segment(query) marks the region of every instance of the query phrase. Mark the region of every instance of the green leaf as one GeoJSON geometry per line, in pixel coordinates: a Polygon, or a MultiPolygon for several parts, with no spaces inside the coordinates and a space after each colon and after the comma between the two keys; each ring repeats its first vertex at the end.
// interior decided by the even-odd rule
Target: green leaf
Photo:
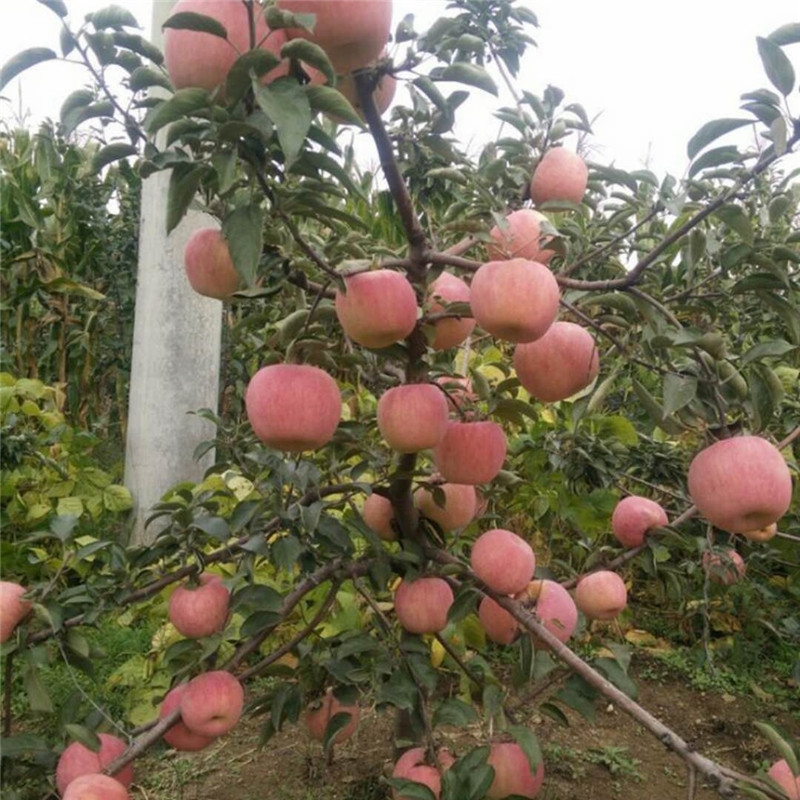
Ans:
{"type": "Polygon", "coordinates": [[[104,147],[96,153],[92,160],[92,168],[95,173],[99,172],[107,165],[114,162],[137,154],[138,152],[136,147],[132,145],[124,143],[114,143],[104,147]]]}
{"type": "Polygon", "coordinates": [[[222,229],[228,244],[232,259],[237,272],[248,287],[252,287],[255,281],[262,249],[262,236],[264,220],[264,212],[260,206],[254,204],[233,210],[223,221],[222,229]]]}
{"type": "Polygon", "coordinates": [[[386,781],[393,789],[393,796],[405,800],[436,800],[434,793],[425,785],[411,780],[400,778],[391,778],[386,781]]]}
{"type": "Polygon", "coordinates": [[[100,30],[108,28],[132,27],[136,28],[140,27],[136,19],[128,9],[115,5],[111,5],[89,15],[89,19],[96,30],[100,30]]]}
{"type": "Polygon", "coordinates": [[[791,62],[779,45],[768,39],[757,37],[758,50],[766,73],[769,80],[782,95],[788,96],[794,87],[795,79],[795,73],[791,62]]]}
{"type": "Polygon", "coordinates": [[[752,120],[727,118],[706,122],[689,141],[687,148],[688,157],[692,159],[710,143],[723,135],[746,125],[752,124],[752,120]]]}
{"type": "Polygon", "coordinates": [[[634,379],[631,383],[639,401],[654,423],[670,435],[676,435],[682,432],[683,427],[678,421],[671,417],[665,417],[663,409],[661,406],[650,393],[638,380],[634,379]]]}
{"type": "Polygon", "coordinates": [[[178,90],[172,97],[153,109],[145,122],[144,126],[148,133],[154,134],[164,126],[184,117],[190,116],[202,110],[209,110],[211,103],[207,90],[192,87],[178,90]]]}
{"type": "Polygon", "coordinates": [[[17,54],[4,64],[0,73],[0,90],[2,90],[13,78],[32,66],[45,61],[56,59],[58,56],[54,51],[48,48],[39,47],[35,47],[24,50],[17,54]]]}
{"type": "Polygon", "coordinates": [[[40,677],[36,666],[30,657],[30,650],[29,653],[29,660],[26,661],[23,671],[23,680],[28,697],[30,709],[34,712],[53,713],[54,709],[51,699],[40,677]]]}
{"type": "Polygon", "coordinates": [[[770,743],[777,752],[788,764],[792,774],[797,775],[800,771],[800,765],[797,757],[790,743],[786,741],[772,725],[762,722],[754,722],[755,726],[770,743]]]}
{"type": "Polygon", "coordinates": [[[204,516],[198,518],[193,521],[192,526],[202,531],[208,536],[213,539],[222,542],[226,541],[230,537],[230,532],[228,524],[225,519],[215,516],[204,516]]]}
{"type": "Polygon", "coordinates": [[[103,504],[106,510],[113,512],[120,512],[129,510],[133,507],[132,495],[127,487],[119,485],[112,485],[107,487],[103,491],[103,504]]]}
{"type": "Polygon", "coordinates": [[[314,32],[316,20],[316,15],[308,13],[298,13],[294,14],[274,6],[269,6],[266,11],[265,18],[267,25],[272,31],[281,28],[301,28],[310,32],[314,32]]]}
{"type": "Polygon", "coordinates": [[[135,92],[141,91],[156,86],[162,87],[169,90],[173,90],[169,80],[164,74],[157,70],[149,67],[142,66],[136,69],[129,77],[128,82],[130,89],[135,92]]]}
{"type": "Polygon", "coordinates": [[[187,30],[209,34],[223,39],[227,39],[228,35],[227,29],[217,19],[195,12],[185,11],[187,12],[179,12],[171,16],[163,23],[162,28],[169,28],[181,30],[187,30]]]}
{"type": "Polygon", "coordinates": [[[435,79],[439,81],[449,81],[461,83],[479,88],[496,96],[498,95],[498,89],[492,77],[484,68],[477,65],[461,62],[457,62],[445,68],[435,79]]]}
{"type": "Polygon", "coordinates": [[[685,407],[694,400],[697,392],[698,381],[695,377],[667,374],[664,380],[664,416],[668,417],[685,407]]]}
{"type": "Polygon", "coordinates": [[[728,145],[712,149],[702,155],[692,163],[688,173],[690,178],[702,170],[710,167],[714,167],[723,164],[741,160],[741,155],[737,147],[728,145]]]}
{"type": "Polygon", "coordinates": [[[285,59],[295,59],[306,63],[323,73],[331,84],[335,84],[336,80],[335,71],[326,52],[317,44],[302,38],[296,38],[286,43],[281,50],[281,57],[285,59]]]}
{"type": "Polygon", "coordinates": [[[730,228],[734,231],[748,244],[753,245],[754,234],[751,222],[747,214],[743,208],[735,204],[726,204],[714,212],[715,216],[717,217],[730,228]]]}
{"type": "Polygon", "coordinates": [[[311,108],[322,112],[336,121],[343,121],[364,128],[365,124],[363,119],[353,107],[347,98],[338,90],[331,87],[307,85],[305,89],[311,108]]]}
{"type": "Polygon", "coordinates": [[[100,750],[102,742],[96,733],[92,730],[82,725],[76,724],[66,724],[64,728],[66,732],[73,740],[78,742],[91,751],[96,753],[100,750]]]}
{"type": "Polygon", "coordinates": [[[800,43],[800,23],[788,23],[778,28],[767,37],[771,42],[779,46],[783,46],[789,44],[800,43]]]}
{"type": "Polygon", "coordinates": [[[451,113],[446,99],[432,80],[426,76],[420,76],[413,81],[413,84],[429,98],[439,110],[446,114],[451,113]]]}
{"type": "Polygon", "coordinates": [[[432,722],[433,726],[444,725],[454,725],[459,727],[463,727],[470,724],[478,719],[478,714],[472,706],[456,698],[450,698],[444,700],[437,708],[433,715],[432,722]]]}
{"type": "Polygon", "coordinates": [[[258,105],[275,125],[287,165],[291,165],[303,147],[312,119],[310,102],[304,87],[291,78],[281,78],[266,86],[261,86],[255,81],[253,88],[258,105]]]}
{"type": "Polygon", "coordinates": [[[170,177],[168,196],[166,228],[168,234],[180,223],[196,193],[203,178],[209,174],[209,168],[205,165],[197,165],[196,164],[178,164],[174,167],[170,177]]]}
{"type": "Polygon", "coordinates": [[[770,132],[774,146],[775,154],[779,157],[785,153],[787,148],[788,132],[786,120],[782,117],[778,115],[770,125],[770,132]]]}
{"type": "Polygon", "coordinates": [[[515,739],[527,757],[531,770],[535,773],[539,766],[543,760],[539,744],[537,738],[533,732],[522,726],[513,726],[507,730],[515,739]]]}
{"type": "Polygon", "coordinates": [[[780,357],[793,350],[797,349],[796,345],[791,344],[783,340],[777,340],[773,341],[760,343],[751,348],[741,359],[741,367],[751,362],[771,357],[780,357]]]}
{"type": "Polygon", "coordinates": [[[227,75],[225,87],[225,98],[228,103],[234,104],[243,98],[251,85],[251,71],[260,78],[281,64],[281,60],[273,53],[263,48],[246,52],[236,60],[227,75]]]}
{"type": "Polygon", "coordinates": [[[68,10],[63,0],[38,0],[39,3],[47,7],[61,18],[67,17],[68,10]]]}

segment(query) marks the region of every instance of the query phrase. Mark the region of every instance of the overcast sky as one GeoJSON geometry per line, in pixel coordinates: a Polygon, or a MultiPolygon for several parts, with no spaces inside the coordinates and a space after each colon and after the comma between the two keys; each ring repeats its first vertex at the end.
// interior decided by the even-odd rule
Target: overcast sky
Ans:
{"type": "MultiPolygon", "coordinates": [[[[566,90],[568,101],[583,103],[590,117],[600,114],[591,144],[597,160],[633,169],[647,165],[658,173],[684,174],[686,166],[686,142],[706,120],[737,115],[740,93],[768,86],[756,49],[755,36],[765,36],[784,23],[800,21],[799,0],[768,0],[743,7],[728,0],[672,0],[658,4],[618,0],[599,2],[556,0],[523,0],[539,16],[541,27],[535,34],[539,47],[531,49],[523,64],[520,86],[540,95],[549,82],[566,90]]],[[[13,81],[3,93],[31,113],[34,122],[47,116],[56,117],[63,98],[86,78],[79,66],[43,63],[13,81]]],[[[35,0],[14,0],[13,6],[4,3],[4,21],[0,29],[0,61],[4,62],[16,52],[30,46],[48,46],[58,50],[58,19],[35,0]]],[[[457,133],[461,140],[476,144],[496,136],[500,123],[490,116],[497,100],[476,90],[476,97],[459,111],[457,133]]],[[[416,14],[418,31],[446,12],[446,0],[394,0],[397,21],[409,12],[416,14]]],[[[153,0],[115,0],[130,9],[149,32],[153,0]]],[[[66,0],[73,21],[106,4],[103,0],[66,0]]],[[[793,45],[788,51],[800,76],[800,45],[793,45]]],[[[800,113],[800,95],[795,91],[790,99],[795,117],[800,113]]],[[[9,117],[9,103],[3,103],[1,114],[9,117]]],[[[500,103],[511,104],[507,94],[500,103]]],[[[791,166],[800,164],[797,156],[791,166]]]]}

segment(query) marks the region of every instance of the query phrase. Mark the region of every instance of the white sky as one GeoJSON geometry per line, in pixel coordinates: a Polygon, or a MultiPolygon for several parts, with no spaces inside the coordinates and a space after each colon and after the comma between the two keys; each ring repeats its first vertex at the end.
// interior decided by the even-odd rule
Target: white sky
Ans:
{"type": "MultiPolygon", "coordinates": [[[[683,174],[686,167],[685,143],[706,120],[738,115],[739,94],[768,85],[756,49],[755,36],[766,36],[780,25],[800,19],[798,0],[768,0],[743,7],[728,0],[672,0],[658,4],[619,0],[600,2],[553,0],[523,0],[539,16],[541,28],[533,34],[540,47],[531,49],[523,64],[520,85],[540,95],[549,82],[566,91],[568,101],[583,103],[590,117],[600,114],[591,144],[596,159],[632,170],[647,165],[658,173],[683,174]]],[[[62,99],[85,79],[81,67],[57,63],[38,65],[6,87],[5,95],[31,112],[33,123],[47,116],[56,118],[62,99]]],[[[49,46],[58,51],[58,20],[48,9],[32,0],[14,0],[13,7],[5,2],[0,30],[0,61],[4,62],[16,52],[30,46],[49,46]]],[[[475,144],[496,137],[500,123],[490,115],[495,105],[512,104],[505,92],[500,103],[476,89],[474,98],[459,110],[456,132],[461,140],[475,144]]],[[[446,0],[394,0],[396,20],[414,12],[418,31],[446,12],[446,0]]],[[[147,30],[150,25],[152,0],[116,0],[117,4],[130,8],[147,30]]],[[[85,13],[107,4],[104,0],[66,0],[73,20],[80,20],[85,13]]],[[[788,51],[800,77],[800,45],[793,45],[788,51]]],[[[795,117],[800,113],[800,95],[795,91],[790,99],[795,117]]],[[[7,119],[10,104],[3,102],[0,112],[7,119]]],[[[800,166],[800,156],[794,156],[790,165],[800,166]]]]}

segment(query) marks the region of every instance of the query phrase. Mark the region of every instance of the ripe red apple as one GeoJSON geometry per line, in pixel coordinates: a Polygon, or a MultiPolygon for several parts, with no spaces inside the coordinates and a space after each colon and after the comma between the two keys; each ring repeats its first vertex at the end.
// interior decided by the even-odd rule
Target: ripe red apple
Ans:
{"type": "Polygon", "coordinates": [[[495,769],[495,777],[487,793],[487,798],[498,800],[512,795],[527,798],[535,798],[541,789],[544,778],[544,769],[543,764],[539,764],[535,773],[531,770],[529,761],[521,747],[515,743],[493,743],[487,763],[495,769]]]}
{"type": "Polygon", "coordinates": [[[668,517],[661,505],[647,498],[639,496],[629,496],[619,501],[614,510],[612,517],[612,529],[615,536],[621,544],[630,548],[637,547],[643,544],[646,533],[653,528],[668,525],[668,517]]]}
{"type": "Polygon", "coordinates": [[[769,777],[777,783],[783,790],[790,800],[800,800],[800,776],[794,776],[786,760],[780,760],[772,765],[768,772],[769,777]]]}
{"type": "Polygon", "coordinates": [[[360,710],[358,705],[344,705],[335,696],[330,689],[321,699],[319,707],[308,709],[306,719],[308,729],[312,738],[323,743],[327,726],[330,720],[338,714],[345,713],[350,714],[350,719],[344,727],[337,732],[333,739],[333,744],[340,744],[350,738],[356,731],[360,716],[360,710]]]}
{"type": "Polygon", "coordinates": [[[534,171],[530,189],[531,198],[538,206],[549,201],[567,201],[580,204],[587,188],[588,178],[588,168],[581,157],[563,147],[558,147],[547,150],[534,171]]]}
{"type": "MultiPolygon", "coordinates": [[[[56,782],[59,793],[63,794],[71,783],[80,776],[99,773],[120,756],[127,748],[126,743],[113,735],[101,733],[99,737],[101,744],[99,752],[94,752],[78,742],[71,743],[62,753],[59,759],[56,770],[56,782]]],[[[130,786],[134,779],[133,764],[128,764],[115,775],[116,780],[126,788],[130,786]]]]}
{"type": "Polygon", "coordinates": [[[206,228],[193,233],[184,250],[184,262],[186,274],[193,290],[204,296],[221,300],[229,298],[239,288],[239,276],[234,266],[227,243],[219,229],[206,228]]]}
{"type": "Polygon", "coordinates": [[[562,642],[566,643],[574,631],[578,618],[578,611],[574,601],[567,590],[557,582],[550,580],[537,580],[531,582],[525,591],[528,599],[537,601],[533,612],[546,629],[562,642]]]}
{"type": "MultiPolygon", "coordinates": [[[[189,730],[183,721],[179,721],[163,735],[163,739],[175,750],[190,752],[202,750],[214,741],[214,737],[198,735],[189,730]]],[[[182,698],[189,684],[181,684],[176,686],[167,694],[162,702],[159,712],[159,719],[163,719],[179,707],[182,698]]]]}
{"type": "Polygon", "coordinates": [[[413,287],[405,277],[398,272],[386,268],[354,275],[346,279],[346,293],[336,290],[335,308],[338,319],[346,335],[358,344],[375,349],[386,347],[404,339],[413,331],[417,320],[417,301],[413,287]]]}
{"type": "Polygon", "coordinates": [[[380,495],[372,494],[365,501],[362,511],[362,516],[366,525],[385,541],[397,541],[398,535],[391,524],[395,517],[390,500],[380,495]]]}
{"type": "Polygon", "coordinates": [[[586,575],[580,579],[577,585],[575,596],[576,605],[585,616],[601,620],[610,620],[616,618],[627,605],[627,590],[624,582],[621,577],[612,571],[601,570],[586,575]]]}
{"type": "Polygon", "coordinates": [[[199,578],[199,585],[190,583],[180,586],[173,591],[169,601],[169,619],[182,636],[194,639],[212,635],[225,629],[229,614],[229,593],[218,575],[203,573],[199,578]]]}
{"type": "Polygon", "coordinates": [[[16,582],[0,581],[0,643],[4,643],[9,640],[18,624],[25,618],[32,608],[32,602],[20,599],[28,590],[16,582]]]}
{"type": "Polygon", "coordinates": [[[488,638],[495,643],[507,645],[512,643],[517,638],[519,631],[519,624],[514,617],[494,600],[486,595],[481,601],[478,611],[479,619],[488,638]]]}
{"type": "Polygon", "coordinates": [[[536,562],[534,552],[526,541],[511,531],[500,529],[493,529],[482,534],[474,543],[471,553],[471,566],[477,577],[493,591],[506,595],[513,595],[525,589],[533,577],[536,562]]]}
{"type": "Polygon", "coordinates": [[[718,552],[712,553],[708,551],[703,552],[702,559],[702,564],[711,582],[727,586],[737,583],[745,575],[746,566],[741,556],[734,549],[724,549],[718,552]]]}
{"type": "MultiPolygon", "coordinates": [[[[193,12],[214,18],[227,29],[227,41],[214,35],[195,31],[167,28],[164,33],[164,52],[165,64],[173,86],[177,89],[196,87],[211,91],[224,84],[228,73],[240,54],[250,50],[249,20],[246,6],[239,0],[179,0],[172,9],[172,14],[183,12],[193,12]]],[[[256,6],[256,44],[263,41],[260,47],[280,57],[280,50],[288,39],[285,30],[269,31],[260,8],[256,6]]],[[[268,73],[268,80],[272,80],[288,71],[285,65],[268,73]]]]}
{"type": "Polygon", "coordinates": [[[778,531],[776,522],[763,528],[756,530],[745,532],[744,535],[748,541],[756,543],[763,543],[769,541],[776,535],[778,531]]]}
{"type": "Polygon", "coordinates": [[[431,384],[407,384],[389,389],[380,397],[377,407],[377,421],[380,432],[390,447],[401,453],[413,453],[436,446],[444,437],[449,419],[447,399],[440,389],[431,384]]]}
{"type": "Polygon", "coordinates": [[[592,336],[582,326],[569,322],[556,322],[539,338],[534,342],[520,344],[515,348],[513,364],[521,384],[533,397],[542,402],[554,402],[566,399],[588,386],[595,380],[599,369],[599,358],[597,346],[592,336]]]}
{"type": "Polygon", "coordinates": [[[440,376],[433,381],[443,388],[447,398],[450,411],[455,412],[476,401],[478,396],[473,392],[471,379],[469,377],[455,376],[440,376]]]}
{"type": "Polygon", "coordinates": [[[394,603],[396,616],[402,627],[410,633],[429,634],[440,632],[447,625],[447,614],[454,600],[453,592],[446,581],[437,577],[427,577],[411,581],[403,580],[396,590],[394,603]]]}
{"type": "Polygon", "coordinates": [[[331,440],[337,428],[341,413],[341,394],[335,380],[321,369],[309,365],[278,364],[262,368],[253,376],[246,391],[245,400],[248,419],[259,439],[272,448],[289,452],[302,452],[321,448],[331,440]]]}
{"type": "MultiPolygon", "coordinates": [[[[396,763],[392,774],[393,778],[403,779],[422,784],[429,789],[437,800],[439,799],[441,790],[441,774],[437,768],[426,764],[426,752],[424,748],[418,747],[409,750],[402,754],[396,763]]],[[[442,749],[437,754],[440,764],[445,771],[454,763],[454,759],[447,750],[442,749]]],[[[394,800],[408,800],[407,795],[401,795],[393,790],[392,796],[394,800]]]]}
{"type": "Polygon", "coordinates": [[[414,494],[414,504],[424,516],[437,524],[445,533],[453,531],[468,525],[474,519],[476,506],[476,493],[474,485],[445,483],[435,487],[444,494],[444,506],[438,505],[431,487],[421,486],[414,494]]]}
{"type": "Polygon", "coordinates": [[[433,451],[433,458],[437,469],[443,478],[448,482],[463,484],[475,484],[491,482],[501,469],[506,456],[507,442],[502,428],[496,423],[490,421],[472,422],[459,422],[451,421],[441,442],[433,451]]]}
{"type": "Polygon", "coordinates": [[[702,515],[715,526],[732,533],[744,533],[766,527],[777,521],[788,510],[792,496],[792,482],[790,472],[780,451],[763,438],[755,436],[740,436],[716,442],[696,455],[689,468],[688,485],[690,495],[702,515]]]}
{"type": "Polygon", "coordinates": [[[392,0],[277,0],[278,8],[294,13],[309,13],[317,15],[313,34],[300,28],[288,31],[290,38],[305,38],[321,46],[326,52],[337,73],[344,74],[368,66],[380,56],[389,40],[392,20],[392,0]]]}
{"type": "MultiPolygon", "coordinates": [[[[428,313],[433,314],[445,313],[446,309],[441,303],[470,303],[470,286],[459,278],[444,271],[429,287],[429,304],[428,313]]],[[[457,346],[466,340],[472,332],[476,323],[470,315],[462,318],[452,318],[442,319],[435,322],[435,334],[431,346],[436,350],[444,350],[457,346]]]]}
{"type": "Polygon", "coordinates": [[[506,218],[506,227],[502,229],[496,226],[489,232],[494,244],[489,244],[487,248],[490,259],[496,261],[520,258],[546,264],[554,254],[554,250],[546,250],[542,248],[549,239],[542,236],[541,230],[542,222],[548,222],[547,218],[537,210],[523,209],[511,213],[506,218]]]}
{"type": "Polygon", "coordinates": [[[556,279],[547,267],[540,263],[521,259],[513,259],[506,261],[494,261],[482,265],[474,275],[471,286],[471,306],[475,320],[488,333],[510,342],[519,343],[533,342],[544,335],[555,321],[559,304],[559,288],[556,279]]]}
{"type": "Polygon", "coordinates": [[[92,774],[78,777],[70,783],[63,795],[63,800],[129,800],[129,794],[126,788],[116,780],[103,774],[92,774]]]}
{"type": "Polygon", "coordinates": [[[199,675],[191,680],[180,698],[180,708],[183,722],[191,732],[202,736],[217,737],[229,732],[237,723],[241,715],[244,699],[244,693],[241,685],[232,674],[226,671],[211,671],[199,675]]]}

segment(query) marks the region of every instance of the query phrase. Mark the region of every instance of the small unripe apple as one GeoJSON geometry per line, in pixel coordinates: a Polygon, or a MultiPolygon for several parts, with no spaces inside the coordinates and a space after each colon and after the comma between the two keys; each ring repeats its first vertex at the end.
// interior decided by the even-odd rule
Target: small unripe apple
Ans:
{"type": "Polygon", "coordinates": [[[336,290],[335,305],[337,317],[346,335],[357,343],[369,348],[380,349],[405,339],[414,329],[417,319],[417,301],[413,287],[405,277],[398,272],[386,268],[354,275],[346,279],[346,293],[336,290]]]}
{"type": "MultiPolygon", "coordinates": [[[[420,746],[409,750],[402,754],[396,763],[392,774],[392,778],[403,779],[424,785],[432,792],[435,798],[439,800],[441,789],[441,774],[437,768],[426,764],[426,750],[420,746]]],[[[437,754],[440,763],[445,772],[454,763],[454,759],[447,750],[442,749],[437,754]]],[[[407,796],[399,794],[394,789],[392,794],[393,800],[409,800],[407,796]]]]}
{"type": "Polygon", "coordinates": [[[358,704],[350,705],[342,704],[330,689],[321,699],[319,707],[313,708],[309,707],[306,717],[307,726],[311,737],[317,741],[324,742],[325,732],[331,719],[339,714],[350,714],[350,719],[346,725],[337,732],[333,738],[333,744],[340,744],[352,737],[356,730],[360,719],[360,710],[358,704]]]}
{"type": "Polygon", "coordinates": [[[611,521],[613,533],[620,543],[629,548],[637,547],[643,544],[646,533],[653,528],[666,526],[668,522],[667,514],[661,505],[647,498],[639,496],[629,496],[619,501],[614,510],[611,521]]]}
{"type": "Polygon", "coordinates": [[[724,549],[718,552],[712,553],[708,551],[703,552],[702,559],[702,564],[711,582],[727,586],[733,585],[743,578],[746,572],[746,566],[741,556],[734,549],[724,549]]]}
{"type": "Polygon", "coordinates": [[[748,541],[756,543],[763,543],[772,539],[777,533],[777,523],[774,523],[763,528],[756,530],[745,532],[744,535],[748,541]]]}
{"type": "Polygon", "coordinates": [[[393,509],[390,500],[380,495],[372,493],[366,500],[362,510],[362,516],[366,525],[384,541],[397,541],[398,535],[392,526],[392,522],[395,518],[393,509]]]}
{"type": "Polygon", "coordinates": [[[534,610],[535,615],[548,631],[565,644],[571,636],[577,624],[578,612],[576,605],[568,591],[556,581],[548,580],[535,580],[530,583],[526,590],[526,594],[529,599],[537,601],[534,610]]]}
{"type": "Polygon", "coordinates": [[[599,353],[593,337],[582,326],[568,322],[555,322],[540,338],[533,342],[520,344],[515,348],[513,364],[520,382],[533,398],[543,402],[556,402],[570,397],[590,385],[596,378],[599,368],[599,353]]]}
{"type": "Polygon", "coordinates": [[[241,715],[244,699],[244,694],[241,684],[230,672],[220,670],[200,674],[191,680],[180,698],[180,708],[183,722],[190,731],[201,736],[218,737],[230,731],[237,723],[241,715]]]}
{"type": "Polygon", "coordinates": [[[535,798],[541,789],[544,778],[544,768],[541,762],[534,773],[531,769],[528,759],[521,747],[516,743],[493,743],[487,763],[495,769],[495,776],[486,796],[492,800],[501,800],[512,795],[527,798],[535,798]]]}
{"type": "Polygon", "coordinates": [[[488,638],[495,643],[507,645],[512,643],[517,637],[519,633],[519,624],[515,618],[492,598],[485,596],[481,601],[478,611],[479,619],[488,638]]]}
{"type": "Polygon", "coordinates": [[[446,398],[439,388],[431,384],[407,384],[389,389],[380,397],[377,407],[377,421],[380,432],[390,447],[401,453],[413,453],[434,447],[441,442],[445,434],[449,420],[449,412],[446,398]]]}
{"type": "MultiPolygon", "coordinates": [[[[471,294],[469,285],[459,278],[444,271],[429,287],[429,314],[445,313],[446,309],[442,303],[469,303],[471,294]]],[[[476,324],[475,320],[470,315],[462,318],[448,318],[435,321],[435,334],[431,346],[436,350],[444,350],[457,346],[466,340],[472,332],[476,324]]]]}
{"type": "Polygon", "coordinates": [[[482,534],[474,543],[471,553],[471,566],[477,577],[493,591],[506,595],[513,595],[525,589],[533,577],[536,562],[534,551],[526,541],[511,531],[500,529],[493,529],[482,534]]]}
{"type": "Polygon", "coordinates": [[[693,460],[688,471],[688,486],[691,497],[702,515],[715,526],[731,533],[744,533],[769,526],[785,514],[792,500],[792,481],[788,467],[780,451],[763,438],[756,436],[740,436],[716,442],[703,450],[693,460]]]}
{"type": "MultiPolygon", "coordinates": [[[[164,32],[164,60],[171,82],[176,89],[192,87],[205,89],[210,92],[225,83],[228,73],[240,54],[250,50],[250,37],[249,18],[246,6],[239,0],[179,0],[172,9],[172,14],[191,12],[214,18],[226,28],[227,40],[211,34],[183,29],[166,28],[164,32]]],[[[269,31],[260,8],[255,8],[256,32],[256,46],[268,51],[279,57],[281,49],[288,39],[285,30],[269,31]]],[[[272,80],[288,71],[285,65],[269,72],[266,79],[272,80]]]]}
{"type": "Polygon", "coordinates": [[[423,634],[437,633],[444,629],[447,623],[447,614],[454,600],[452,589],[446,581],[437,577],[427,577],[411,581],[403,580],[396,590],[394,603],[396,616],[402,627],[410,633],[423,634]]]}
{"type": "MultiPolygon", "coordinates": [[[[100,773],[110,764],[125,752],[127,745],[121,739],[109,734],[102,733],[98,735],[101,743],[99,752],[94,752],[78,742],[71,743],[62,753],[59,759],[56,770],[56,782],[59,793],[63,794],[71,783],[81,776],[100,773]]],[[[122,768],[114,777],[120,784],[127,788],[132,784],[134,776],[132,763],[122,768]]]]}
{"type": "Polygon", "coordinates": [[[440,376],[433,381],[443,388],[447,398],[450,411],[455,412],[476,401],[477,397],[472,388],[472,383],[470,377],[454,376],[440,376]]]}
{"type": "Polygon", "coordinates": [[[790,800],[800,800],[800,776],[793,775],[790,766],[786,760],[781,760],[774,763],[770,768],[768,772],[769,777],[777,783],[783,790],[790,800]]]}
{"type": "Polygon", "coordinates": [[[239,276],[234,266],[226,240],[219,229],[206,228],[193,233],[184,250],[184,264],[187,277],[194,291],[204,296],[221,300],[227,299],[239,288],[239,276]]]}
{"type": "Polygon", "coordinates": [[[488,333],[510,342],[519,343],[533,342],[544,335],[555,321],[559,304],[559,288],[556,279],[547,267],[540,263],[521,259],[513,259],[506,261],[494,261],[482,265],[474,275],[471,286],[471,306],[475,320],[488,333]]]}
{"type": "Polygon", "coordinates": [[[25,618],[32,608],[32,602],[21,599],[28,590],[16,582],[0,581],[0,643],[4,643],[9,640],[18,624],[25,618]]]}
{"type": "Polygon", "coordinates": [[[541,232],[542,222],[548,222],[546,217],[538,211],[527,209],[511,212],[506,218],[506,226],[502,229],[496,225],[491,231],[490,235],[493,241],[487,248],[490,259],[495,261],[521,258],[546,264],[554,254],[553,250],[543,249],[549,237],[543,237],[541,232]]]}
{"type": "Polygon", "coordinates": [[[558,147],[547,150],[534,171],[531,183],[530,192],[533,202],[539,205],[549,201],[567,201],[575,203],[581,203],[588,184],[588,167],[580,156],[563,147],[558,147]]]}
{"type": "Polygon", "coordinates": [[[627,605],[627,589],[621,577],[612,571],[601,570],[588,574],[581,578],[576,587],[575,600],[577,607],[588,617],[603,620],[610,620],[616,618],[627,605]]]}
{"type": "Polygon", "coordinates": [[[436,501],[433,487],[422,486],[414,492],[414,504],[424,516],[437,524],[445,533],[453,531],[468,525],[474,519],[476,506],[476,493],[474,485],[445,483],[434,487],[444,495],[444,505],[440,506],[436,501]]]}
{"type": "Polygon", "coordinates": [[[272,448],[289,452],[300,452],[319,449],[332,439],[338,425],[341,414],[341,394],[335,380],[320,368],[306,365],[278,364],[262,368],[253,376],[246,391],[245,400],[248,419],[258,438],[272,448]]]}
{"type": "Polygon", "coordinates": [[[229,614],[229,593],[218,575],[203,573],[199,578],[199,584],[188,583],[175,589],[170,597],[169,604],[169,619],[178,631],[185,637],[194,639],[212,635],[224,630],[229,614]]]}
{"type": "Polygon", "coordinates": [[[492,421],[470,422],[459,422],[451,421],[441,442],[433,451],[433,458],[437,469],[445,481],[462,484],[475,484],[491,482],[501,469],[506,456],[507,442],[502,427],[492,421]]]}
{"type": "MultiPolygon", "coordinates": [[[[163,735],[163,739],[173,748],[178,751],[193,752],[202,750],[214,741],[213,737],[199,735],[189,730],[183,722],[179,721],[163,735]]],[[[159,719],[163,719],[168,716],[180,705],[181,699],[187,688],[187,684],[180,684],[175,687],[167,694],[162,702],[159,712],[159,719]]]]}
{"type": "Polygon", "coordinates": [[[70,783],[63,795],[63,800],[129,800],[129,794],[126,788],[116,780],[106,775],[100,774],[92,774],[78,777],[70,783]]]}

